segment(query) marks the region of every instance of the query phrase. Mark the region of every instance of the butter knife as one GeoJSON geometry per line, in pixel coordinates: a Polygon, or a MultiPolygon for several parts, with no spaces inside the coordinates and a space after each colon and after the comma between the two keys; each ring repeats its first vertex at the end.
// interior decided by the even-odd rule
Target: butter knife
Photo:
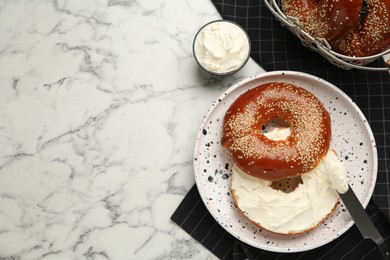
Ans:
{"type": "Polygon", "coordinates": [[[353,219],[357,227],[365,239],[370,239],[374,241],[385,259],[390,259],[390,251],[385,243],[384,239],[378,231],[372,222],[367,213],[358,199],[355,194],[350,185],[345,193],[339,193],[340,197],[353,219]]]}

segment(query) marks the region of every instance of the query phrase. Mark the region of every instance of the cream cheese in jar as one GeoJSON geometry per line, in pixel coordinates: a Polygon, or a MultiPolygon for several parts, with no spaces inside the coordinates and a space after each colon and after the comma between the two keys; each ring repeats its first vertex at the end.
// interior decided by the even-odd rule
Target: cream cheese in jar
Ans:
{"type": "Polygon", "coordinates": [[[199,30],[194,41],[194,54],[195,58],[201,67],[207,71],[216,74],[228,74],[236,72],[244,66],[249,58],[250,50],[250,42],[247,34],[240,26],[233,22],[220,20],[222,21],[215,21],[207,24],[199,30]]]}

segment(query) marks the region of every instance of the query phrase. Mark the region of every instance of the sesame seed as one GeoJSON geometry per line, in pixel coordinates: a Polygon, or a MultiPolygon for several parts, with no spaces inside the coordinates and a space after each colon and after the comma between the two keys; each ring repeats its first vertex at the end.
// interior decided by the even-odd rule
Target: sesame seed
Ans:
{"type": "MultiPolygon", "coordinates": [[[[236,111],[225,114],[225,119],[223,139],[229,139],[229,150],[240,166],[247,165],[247,170],[254,169],[263,169],[267,175],[278,172],[284,169],[286,175],[296,175],[306,172],[319,162],[329,147],[330,132],[330,122],[329,115],[321,103],[314,95],[300,87],[287,83],[273,82],[256,87],[240,96],[227,111],[236,111]],[[291,130],[291,135],[285,140],[270,140],[262,134],[260,127],[276,117],[281,117],[289,123],[291,130]],[[329,128],[329,131],[323,130],[329,128]]],[[[252,172],[253,175],[258,175],[262,172],[252,172]]]]}

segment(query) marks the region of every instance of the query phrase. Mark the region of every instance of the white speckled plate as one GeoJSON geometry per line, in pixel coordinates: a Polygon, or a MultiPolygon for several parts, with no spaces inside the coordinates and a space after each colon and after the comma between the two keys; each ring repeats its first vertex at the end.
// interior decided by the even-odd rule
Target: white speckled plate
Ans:
{"type": "Polygon", "coordinates": [[[377,154],[373,134],[363,114],[347,95],[333,85],[317,77],[302,73],[287,71],[277,71],[264,73],[242,81],[229,88],[219,99],[215,101],[202,122],[196,141],[194,156],[194,169],[196,183],[203,201],[211,214],[221,226],[238,239],[252,246],[270,251],[281,252],[296,252],[308,250],[321,246],[335,239],[344,233],[353,225],[353,221],[342,203],[338,205],[336,211],[320,226],[304,234],[287,236],[270,233],[254,225],[243,216],[234,204],[230,189],[230,181],[232,162],[220,144],[224,114],[236,98],[247,90],[267,82],[289,82],[301,86],[316,95],[322,102],[331,115],[332,123],[332,140],[331,147],[337,151],[347,170],[349,182],[365,208],[372,196],[377,174],[377,154]]]}

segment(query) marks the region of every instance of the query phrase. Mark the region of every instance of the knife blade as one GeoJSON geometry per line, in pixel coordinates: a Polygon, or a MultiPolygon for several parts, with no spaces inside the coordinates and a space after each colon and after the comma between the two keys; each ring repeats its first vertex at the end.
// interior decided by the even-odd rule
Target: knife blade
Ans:
{"type": "Polygon", "coordinates": [[[385,259],[390,259],[390,251],[385,242],[383,238],[376,228],[354,192],[349,185],[347,192],[338,194],[349,212],[357,227],[365,239],[370,239],[374,241],[385,259]]]}

